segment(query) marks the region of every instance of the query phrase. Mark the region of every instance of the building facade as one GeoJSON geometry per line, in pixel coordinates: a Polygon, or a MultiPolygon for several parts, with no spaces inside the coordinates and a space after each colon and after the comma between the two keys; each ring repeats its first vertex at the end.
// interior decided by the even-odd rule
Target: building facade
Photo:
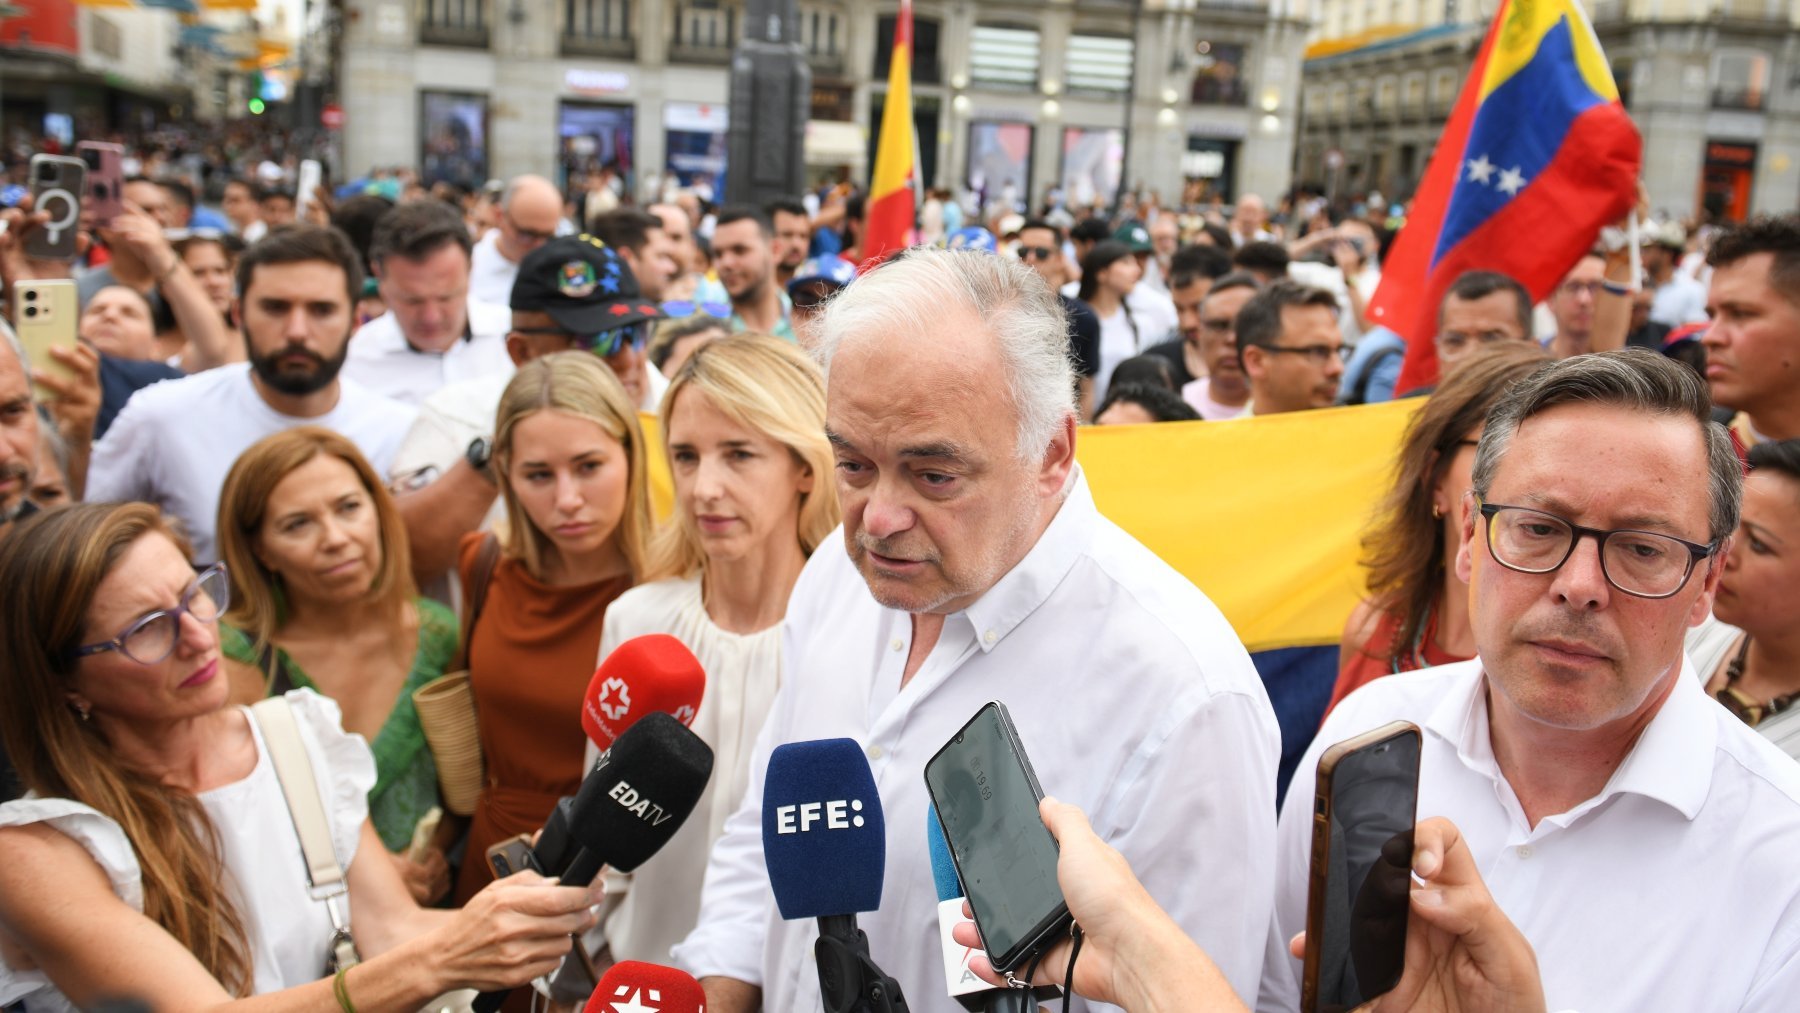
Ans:
{"type": "MultiPolygon", "coordinates": [[[[1800,204],[1800,6],[1788,0],[1589,0],[1590,18],[1615,75],[1622,99],[1644,139],[1643,176],[1655,216],[1736,221],[1754,213],[1790,211],[1800,204]]],[[[1296,152],[1297,177],[1346,194],[1374,190],[1403,199],[1416,187],[1487,28],[1474,4],[1434,6],[1423,11],[1429,25],[1399,19],[1422,14],[1416,0],[1389,0],[1370,17],[1356,14],[1366,5],[1342,0],[1321,0],[1319,27],[1305,59],[1302,120],[1296,152]]]]}
{"type": "MultiPolygon", "coordinates": [[[[1288,186],[1306,22],[1285,0],[923,0],[915,5],[914,108],[923,183],[1033,200],[1058,185],[1077,198],[1105,199],[1121,179],[1172,200],[1183,191],[1217,190],[1229,200],[1247,188],[1276,193],[1288,186]]],[[[384,166],[417,166],[425,176],[471,183],[536,171],[565,182],[571,173],[609,166],[644,195],[666,176],[721,195],[729,115],[729,64],[745,18],[742,0],[377,0],[344,19],[338,77],[345,168],[353,173],[384,166]]],[[[812,67],[813,90],[806,148],[810,179],[867,180],[886,85],[897,2],[800,0],[796,36],[812,67]]]]}

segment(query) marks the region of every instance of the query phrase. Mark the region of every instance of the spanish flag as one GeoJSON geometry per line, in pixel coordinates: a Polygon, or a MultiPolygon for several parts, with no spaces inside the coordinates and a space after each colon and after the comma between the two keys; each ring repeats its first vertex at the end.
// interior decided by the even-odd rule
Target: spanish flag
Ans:
{"type": "Polygon", "coordinates": [[[862,245],[863,271],[910,245],[915,213],[912,184],[915,171],[913,109],[910,85],[910,70],[913,47],[913,17],[911,0],[902,0],[895,28],[887,95],[883,113],[866,216],[867,225],[862,245]]]}
{"type": "Polygon", "coordinates": [[[1502,0],[1422,181],[1411,212],[1383,268],[1382,281],[1370,304],[1370,317],[1405,337],[1408,345],[1398,388],[1403,392],[1437,382],[1435,342],[1438,305],[1455,278],[1470,270],[1498,271],[1521,282],[1536,301],[1547,297],[1595,240],[1602,227],[1622,217],[1634,203],[1642,141],[1622,105],[1607,62],[1580,3],[1575,0],[1502,0]]]}

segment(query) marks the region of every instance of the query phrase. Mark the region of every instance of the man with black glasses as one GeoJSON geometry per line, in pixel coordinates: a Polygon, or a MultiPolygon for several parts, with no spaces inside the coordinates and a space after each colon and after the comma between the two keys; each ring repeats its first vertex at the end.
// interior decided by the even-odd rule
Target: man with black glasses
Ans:
{"type": "Polygon", "coordinates": [[[1241,306],[1235,324],[1237,354],[1249,383],[1251,398],[1247,415],[1265,415],[1327,407],[1334,404],[1347,350],[1339,330],[1337,298],[1329,291],[1281,279],[1261,290],[1241,306]]]}
{"type": "MultiPolygon", "coordinates": [[[[1451,564],[1469,585],[1477,655],[1472,661],[1378,679],[1336,707],[1300,766],[1296,783],[1306,784],[1327,746],[1394,720],[1412,721],[1423,730],[1417,817],[1446,817],[1458,828],[1493,899],[1534,948],[1547,1009],[1790,1010],[1800,990],[1800,869],[1791,852],[1800,834],[1800,767],[1707,696],[1684,651],[1684,635],[1709,613],[1741,501],[1741,468],[1725,431],[1712,423],[1706,384],[1686,366],[1639,348],[1562,359],[1512,388],[1490,413],[1477,451],[1472,492],[1461,505],[1462,541],[1451,564]]],[[[1294,1009],[1302,964],[1288,954],[1287,941],[1304,927],[1313,808],[1310,792],[1289,793],[1278,829],[1276,904],[1259,1009],[1294,1009]]],[[[1432,900],[1415,891],[1414,908],[1432,900]]]]}
{"type": "Polygon", "coordinates": [[[1100,323],[1093,310],[1084,303],[1060,291],[1069,278],[1068,265],[1063,252],[1061,229],[1042,219],[1026,220],[1019,230],[1016,251],[1019,258],[1038,273],[1058,295],[1068,321],[1070,353],[1076,368],[1080,418],[1085,420],[1091,416],[1094,379],[1100,368],[1100,323]]]}
{"type": "Polygon", "coordinates": [[[513,283],[526,256],[556,236],[562,221],[563,198],[554,184],[539,175],[521,175],[510,181],[501,195],[499,225],[474,245],[470,280],[471,294],[475,299],[504,306],[508,304],[513,283]]]}

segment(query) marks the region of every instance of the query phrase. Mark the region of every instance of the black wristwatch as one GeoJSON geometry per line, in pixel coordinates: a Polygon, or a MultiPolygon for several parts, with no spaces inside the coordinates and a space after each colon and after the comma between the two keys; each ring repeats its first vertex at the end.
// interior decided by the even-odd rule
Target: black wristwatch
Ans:
{"type": "Polygon", "coordinates": [[[473,470],[490,483],[497,482],[490,467],[493,447],[491,439],[483,436],[474,439],[468,446],[465,453],[465,458],[473,470]]]}

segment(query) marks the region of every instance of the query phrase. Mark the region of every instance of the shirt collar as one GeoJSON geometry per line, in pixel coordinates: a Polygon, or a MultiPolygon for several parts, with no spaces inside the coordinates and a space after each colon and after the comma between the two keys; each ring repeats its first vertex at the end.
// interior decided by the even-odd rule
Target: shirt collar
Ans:
{"type": "Polygon", "coordinates": [[[984,653],[993,650],[1009,633],[1048,599],[1090,544],[1099,516],[1084,474],[1077,465],[1067,493],[1054,518],[1023,559],[964,611],[976,634],[976,641],[984,653]]]}
{"type": "MultiPolygon", "coordinates": [[[[1586,811],[1618,794],[1633,794],[1659,801],[1676,810],[1690,821],[1697,817],[1710,790],[1719,729],[1697,675],[1684,653],[1676,685],[1600,794],[1578,808],[1586,811]]],[[[1466,767],[1503,777],[1493,753],[1487,698],[1487,681],[1478,659],[1446,667],[1446,675],[1455,680],[1426,720],[1425,729],[1451,744],[1466,767]]]]}

